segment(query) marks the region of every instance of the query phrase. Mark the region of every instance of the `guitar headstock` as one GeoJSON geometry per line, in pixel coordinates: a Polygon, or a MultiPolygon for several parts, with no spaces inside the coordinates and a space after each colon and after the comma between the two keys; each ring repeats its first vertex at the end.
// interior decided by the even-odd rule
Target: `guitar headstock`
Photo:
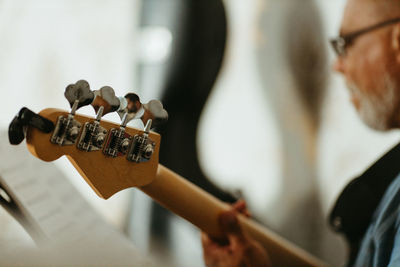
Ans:
{"type": "Polygon", "coordinates": [[[17,142],[13,143],[11,136],[21,131],[23,123],[28,149],[33,155],[45,161],[54,161],[65,154],[86,181],[99,196],[106,199],[117,192],[130,187],[139,187],[150,183],[155,178],[158,166],[159,149],[161,136],[150,130],[152,119],[151,115],[145,119],[146,126],[143,130],[126,126],[128,119],[128,112],[124,112],[121,124],[100,119],[104,112],[116,111],[115,95],[111,96],[109,88],[103,92],[92,92],[86,87],[78,86],[82,84],[80,80],[77,84],[67,87],[69,99],[72,108],[70,112],[53,108],[44,109],[38,115],[25,108],[21,110],[20,114],[12,121],[9,132],[11,143],[15,144],[23,140],[17,137],[17,142]],[[92,104],[97,113],[96,118],[76,113],[76,109],[88,103],[92,104]],[[113,100],[114,106],[109,105],[113,100]]]}

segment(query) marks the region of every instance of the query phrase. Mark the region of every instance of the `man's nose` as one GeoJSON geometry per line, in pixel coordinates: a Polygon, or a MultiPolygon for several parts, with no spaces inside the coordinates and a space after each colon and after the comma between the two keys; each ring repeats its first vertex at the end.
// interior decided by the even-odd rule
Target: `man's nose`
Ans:
{"type": "Polygon", "coordinates": [[[343,58],[339,57],[337,57],[332,65],[332,70],[336,71],[337,72],[344,73],[344,67],[343,58]]]}

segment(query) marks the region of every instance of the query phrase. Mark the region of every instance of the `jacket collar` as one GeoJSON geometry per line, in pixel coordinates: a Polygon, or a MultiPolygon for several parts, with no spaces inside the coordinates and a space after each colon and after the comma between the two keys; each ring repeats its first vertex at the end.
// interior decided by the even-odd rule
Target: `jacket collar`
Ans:
{"type": "Polygon", "coordinates": [[[329,218],[329,222],[334,231],[344,234],[350,244],[351,250],[351,254],[356,253],[360,242],[372,219],[374,212],[379,204],[386,190],[393,180],[397,177],[400,172],[400,144],[398,144],[383,156],[361,175],[350,182],[345,188],[339,196],[332,210],[329,218]]]}

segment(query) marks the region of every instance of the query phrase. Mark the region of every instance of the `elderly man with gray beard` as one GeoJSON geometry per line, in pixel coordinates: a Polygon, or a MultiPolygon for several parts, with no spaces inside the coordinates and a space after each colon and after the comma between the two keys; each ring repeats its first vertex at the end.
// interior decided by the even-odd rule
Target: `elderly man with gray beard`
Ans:
{"type": "MultiPolygon", "coordinates": [[[[348,0],[342,22],[339,37],[330,41],[338,57],[332,68],[343,75],[350,91],[351,101],[363,121],[370,127],[377,130],[384,131],[400,127],[400,0],[348,0]]],[[[330,222],[334,230],[345,235],[350,247],[348,266],[400,266],[400,145],[397,145],[360,176],[349,183],[338,198],[330,217],[330,222]]],[[[205,263],[208,267],[273,266],[273,262],[269,261],[268,252],[241,230],[236,214],[245,211],[244,203],[236,203],[231,211],[220,214],[220,224],[227,234],[228,242],[222,245],[203,233],[202,237],[205,263]]]]}

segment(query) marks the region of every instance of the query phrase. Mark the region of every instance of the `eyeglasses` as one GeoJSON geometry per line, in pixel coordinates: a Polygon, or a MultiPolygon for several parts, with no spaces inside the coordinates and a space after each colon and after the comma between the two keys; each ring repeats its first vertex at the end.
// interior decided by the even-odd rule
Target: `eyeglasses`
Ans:
{"type": "Polygon", "coordinates": [[[376,24],[360,30],[347,34],[331,39],[330,42],[337,56],[341,57],[345,55],[346,55],[346,51],[348,46],[358,37],[361,35],[379,28],[398,22],[400,22],[400,18],[396,18],[381,22],[376,24]]]}

